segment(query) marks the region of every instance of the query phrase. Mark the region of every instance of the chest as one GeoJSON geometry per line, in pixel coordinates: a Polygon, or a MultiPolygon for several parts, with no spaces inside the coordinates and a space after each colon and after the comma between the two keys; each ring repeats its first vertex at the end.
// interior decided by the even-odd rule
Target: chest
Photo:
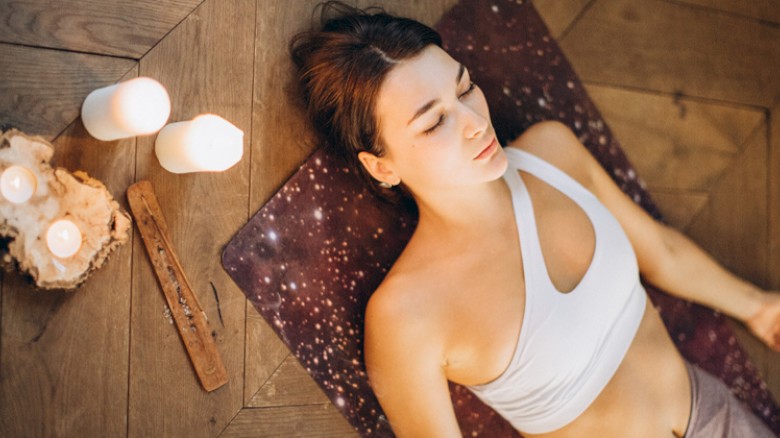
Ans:
{"type": "Polygon", "coordinates": [[[523,323],[526,300],[526,282],[523,256],[540,258],[545,272],[557,291],[569,292],[580,282],[591,264],[595,247],[595,232],[586,213],[573,201],[553,188],[527,175],[526,182],[534,207],[534,215],[541,254],[522,254],[520,239],[531,237],[520,234],[516,223],[527,218],[513,218],[496,234],[502,238],[483,242],[469,252],[468,261],[449,274],[454,288],[450,293],[455,298],[451,302],[454,325],[450,328],[452,341],[448,352],[448,375],[451,380],[471,385],[489,381],[501,374],[513,356],[523,323]]]}

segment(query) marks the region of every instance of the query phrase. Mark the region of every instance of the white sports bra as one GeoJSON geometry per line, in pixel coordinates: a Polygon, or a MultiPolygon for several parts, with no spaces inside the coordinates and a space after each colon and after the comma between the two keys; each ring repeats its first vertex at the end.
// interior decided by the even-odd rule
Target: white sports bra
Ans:
{"type": "Polygon", "coordinates": [[[519,431],[535,434],[554,431],[572,422],[595,400],[619,367],[639,327],[646,305],[646,294],[640,282],[637,260],[632,247],[620,224],[592,193],[562,171],[532,154],[515,148],[504,148],[510,163],[504,178],[510,189],[520,240],[526,287],[524,318],[515,351],[508,367],[498,378],[486,384],[469,387],[474,394],[504,417],[519,431]],[[556,290],[548,274],[540,246],[531,199],[518,170],[530,173],[572,199],[585,213],[591,222],[595,235],[595,247],[591,264],[578,285],[570,292],[564,294],[556,290]]]}

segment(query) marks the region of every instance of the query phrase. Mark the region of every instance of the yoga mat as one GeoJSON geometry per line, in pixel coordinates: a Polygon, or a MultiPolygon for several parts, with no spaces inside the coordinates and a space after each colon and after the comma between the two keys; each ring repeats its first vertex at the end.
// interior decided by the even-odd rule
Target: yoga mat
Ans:
{"type": "MultiPolygon", "coordinates": [[[[224,268],[335,405],[362,436],[393,437],[392,430],[368,384],[362,357],[363,314],[367,301],[409,239],[417,221],[414,214],[400,206],[392,206],[375,197],[343,162],[319,148],[229,242],[222,255],[224,268]]],[[[623,152],[569,64],[529,1],[503,0],[461,0],[437,25],[452,56],[466,65],[486,95],[499,139],[504,145],[537,121],[558,120],[568,125],[626,193],[656,218],[662,218],[623,152]]],[[[777,433],[780,429],[777,406],[724,318],[710,310],[677,299],[646,285],[682,355],[722,380],[777,433]]],[[[508,437],[519,436],[504,420],[460,385],[450,384],[453,404],[464,436],[508,437]]]]}

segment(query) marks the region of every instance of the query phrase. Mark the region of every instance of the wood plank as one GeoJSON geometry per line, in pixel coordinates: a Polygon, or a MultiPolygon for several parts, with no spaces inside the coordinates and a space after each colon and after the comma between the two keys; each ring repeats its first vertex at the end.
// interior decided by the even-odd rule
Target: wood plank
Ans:
{"type": "Polygon", "coordinates": [[[40,135],[51,141],[79,116],[82,102],[92,90],[111,84],[136,67],[137,63],[131,60],[9,45],[0,43],[0,89],[0,125],[9,125],[28,133],[40,135]]]}
{"type": "MultiPolygon", "coordinates": [[[[780,169],[780,98],[773,106],[769,114],[770,122],[770,148],[768,165],[769,175],[769,212],[770,264],[769,269],[770,273],[769,286],[775,290],[780,291],[780,172],[777,171],[780,169]]],[[[778,373],[778,379],[780,379],[780,373],[778,373]]]]}
{"type": "MultiPolygon", "coordinates": [[[[0,370],[0,436],[124,436],[127,428],[127,405],[130,293],[132,242],[114,252],[106,264],[92,275],[83,286],[74,292],[36,291],[18,275],[10,274],[4,277],[3,293],[0,370]]],[[[81,169],[103,182],[123,207],[127,208],[122,192],[134,179],[135,138],[108,143],[95,140],[86,133],[81,122],[72,124],[54,143],[56,165],[72,170],[81,169]]],[[[137,69],[133,69],[124,79],[137,76],[137,69]]]]}
{"type": "Polygon", "coordinates": [[[294,356],[290,354],[268,380],[253,397],[247,407],[264,407],[287,406],[320,405],[330,402],[314,381],[298,362],[294,356]]]}
{"type": "MultiPolygon", "coordinates": [[[[283,183],[316,146],[314,133],[309,129],[303,110],[290,102],[288,91],[292,85],[293,69],[287,49],[291,36],[307,27],[316,1],[276,2],[257,2],[254,74],[254,108],[252,116],[252,128],[253,136],[251,162],[250,212],[254,213],[283,183]]],[[[246,360],[244,401],[247,405],[290,352],[253,307],[247,311],[246,360]]]]}
{"type": "Polygon", "coordinates": [[[570,27],[583,11],[593,0],[533,0],[533,4],[543,19],[553,37],[557,39],[561,37],[566,30],[570,27]]]}
{"type": "Polygon", "coordinates": [[[50,2],[29,0],[5,0],[0,5],[0,41],[4,42],[90,53],[113,55],[137,59],[142,56],[195,8],[203,0],[137,0],[130,2],[119,0],[105,0],[98,3],[88,0],[59,0],[55,8],[50,2]]]}
{"type": "Polygon", "coordinates": [[[313,8],[318,2],[313,0],[290,2],[258,2],[256,14],[257,35],[255,40],[253,138],[251,197],[250,209],[253,213],[272,195],[316,147],[315,135],[309,126],[302,108],[291,102],[289,90],[293,86],[293,66],[287,49],[291,36],[308,28],[313,8]]]}
{"type": "Polygon", "coordinates": [[[744,149],[710,193],[710,201],[685,231],[689,235],[725,266],[738,275],[760,286],[765,287],[768,274],[768,242],[767,225],[768,221],[767,188],[768,175],[766,166],[768,155],[766,124],[752,134],[744,149]]]}
{"type": "Polygon", "coordinates": [[[720,0],[676,0],[676,1],[693,5],[716,9],[722,11],[731,13],[761,21],[766,21],[774,23],[780,23],[780,6],[776,0],[754,0],[746,1],[720,0]]]}
{"type": "Polygon", "coordinates": [[[294,406],[273,408],[247,408],[242,410],[220,436],[220,438],[246,438],[253,437],[276,438],[336,438],[359,437],[356,432],[331,403],[323,405],[294,406]]]}
{"type": "Polygon", "coordinates": [[[251,401],[276,370],[290,353],[287,348],[268,324],[253,307],[248,305],[246,323],[246,347],[244,387],[244,406],[252,406],[251,401]]]}
{"type": "Polygon", "coordinates": [[[207,0],[146,56],[140,61],[141,74],[155,78],[167,87],[172,99],[172,121],[189,120],[200,113],[215,113],[230,121],[245,132],[245,158],[230,170],[217,173],[172,174],[162,169],[153,153],[153,137],[139,139],[138,179],[148,179],[153,183],[169,227],[172,244],[176,249],[198,299],[206,312],[229,377],[229,384],[209,394],[201,389],[177,332],[164,318],[164,301],[147,256],[137,241],[134,250],[132,320],[128,432],[132,436],[214,436],[223,430],[242,406],[246,300],[221,267],[220,252],[232,235],[247,219],[251,133],[253,44],[255,2],[251,0],[222,1],[207,0]]]}
{"type": "Polygon", "coordinates": [[[650,189],[705,191],[710,189],[737,156],[741,147],[748,137],[764,120],[764,113],[756,109],[706,103],[680,97],[628,90],[605,86],[589,85],[585,88],[597,105],[627,154],[650,189]]]}
{"type": "MultiPolygon", "coordinates": [[[[769,153],[768,168],[769,178],[768,182],[769,236],[769,269],[768,287],[776,293],[780,293],[780,171],[780,123],[780,99],[773,106],[769,115],[769,153]]],[[[767,351],[765,361],[767,369],[765,376],[768,384],[776,398],[780,396],[780,353],[767,351]]]]}
{"type": "Polygon", "coordinates": [[[589,9],[562,41],[562,47],[581,78],[587,82],[625,86],[765,107],[769,107],[780,95],[780,78],[776,73],[780,68],[780,27],[767,25],[714,11],[658,0],[637,1],[627,0],[600,0],[589,9]]]}

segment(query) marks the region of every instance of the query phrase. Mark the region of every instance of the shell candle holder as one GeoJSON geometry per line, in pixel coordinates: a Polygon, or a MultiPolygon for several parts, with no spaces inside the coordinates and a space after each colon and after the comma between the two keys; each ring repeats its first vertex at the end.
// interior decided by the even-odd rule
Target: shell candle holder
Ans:
{"type": "Polygon", "coordinates": [[[47,289],[73,289],[85,281],[91,272],[103,265],[111,252],[129,239],[132,224],[129,215],[122,210],[102,183],[79,171],[72,173],[60,168],[54,169],[49,164],[53,154],[53,147],[41,137],[30,137],[14,129],[0,134],[0,238],[0,255],[2,264],[7,268],[15,268],[31,277],[37,287],[47,289]]]}
{"type": "Polygon", "coordinates": [[[5,170],[0,177],[0,192],[3,198],[13,203],[20,204],[25,202],[31,198],[36,190],[37,186],[37,180],[32,172],[28,169],[22,166],[12,165],[5,170]]]}

